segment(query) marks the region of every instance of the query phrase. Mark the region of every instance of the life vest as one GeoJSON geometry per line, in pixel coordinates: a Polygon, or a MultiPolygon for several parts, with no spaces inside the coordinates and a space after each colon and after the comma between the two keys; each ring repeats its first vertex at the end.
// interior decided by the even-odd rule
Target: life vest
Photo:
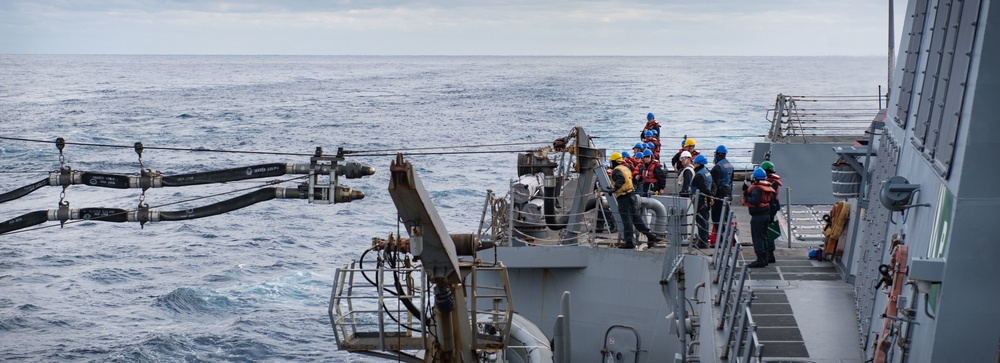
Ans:
{"type": "Polygon", "coordinates": [[[830,214],[824,216],[825,225],[822,232],[827,239],[825,244],[824,253],[832,256],[836,251],[836,246],[849,218],[850,210],[850,204],[845,201],[840,201],[831,208],[830,214]]]}
{"type": "MultiPolygon", "coordinates": [[[[678,161],[678,163],[674,165],[674,169],[678,171],[679,174],[680,172],[683,168],[680,164],[679,157],[680,154],[686,150],[682,147],[675,155],[674,157],[676,157],[678,161]]],[[[696,150],[692,152],[690,152],[691,154],[692,159],[701,154],[696,150]]]]}
{"type": "Polygon", "coordinates": [[[683,177],[685,170],[690,170],[691,172],[691,179],[693,183],[694,170],[693,166],[686,166],[679,170],[677,180],[678,187],[678,191],[682,190],[684,185],[683,184],[683,177]]]}
{"type": "Polygon", "coordinates": [[[658,137],[654,136],[649,138],[645,139],[645,142],[650,142],[654,144],[654,148],[652,150],[652,156],[654,160],[659,160],[659,158],[661,147],[661,143],[658,137]]]}
{"type": "Polygon", "coordinates": [[[696,170],[697,174],[702,176],[705,181],[707,189],[710,190],[712,189],[712,185],[713,181],[709,172],[707,168],[703,166],[701,169],[696,170]]]}
{"type": "Polygon", "coordinates": [[[644,126],[643,133],[648,130],[658,130],[661,126],[658,122],[654,121],[650,122],[651,121],[647,121],[646,125],[644,126]]]}
{"type": "Polygon", "coordinates": [[[661,166],[660,162],[656,160],[652,160],[651,162],[644,165],[642,172],[642,182],[649,184],[654,184],[659,181],[655,174],[655,169],[661,166]]]}
{"type": "MultiPolygon", "coordinates": [[[[775,194],[779,194],[779,189],[782,185],[781,181],[780,180],[781,177],[777,174],[776,173],[772,173],[768,175],[767,176],[766,180],[771,183],[772,187],[774,190],[775,194]]],[[[780,198],[780,195],[777,195],[776,198],[780,198]]]]}
{"type": "Polygon", "coordinates": [[[614,196],[616,197],[632,192],[634,189],[632,181],[632,173],[627,166],[619,164],[614,169],[622,173],[625,181],[623,185],[617,187],[614,192],[614,196]]]}
{"type": "Polygon", "coordinates": [[[636,164],[635,159],[630,157],[631,158],[625,158],[621,161],[621,165],[623,165],[627,167],[630,171],[634,171],[636,168],[636,164]]]}
{"type": "Polygon", "coordinates": [[[726,187],[724,188],[732,189],[732,177],[734,169],[727,159],[717,160],[715,164],[721,168],[721,174],[717,183],[718,187],[721,188],[726,187]]]}
{"type": "Polygon", "coordinates": [[[764,181],[757,181],[752,184],[747,191],[747,195],[751,194],[754,190],[759,188],[762,192],[761,197],[761,202],[755,205],[747,202],[745,198],[743,199],[742,204],[745,206],[752,208],[767,208],[769,207],[774,194],[774,190],[768,182],[764,181]]]}

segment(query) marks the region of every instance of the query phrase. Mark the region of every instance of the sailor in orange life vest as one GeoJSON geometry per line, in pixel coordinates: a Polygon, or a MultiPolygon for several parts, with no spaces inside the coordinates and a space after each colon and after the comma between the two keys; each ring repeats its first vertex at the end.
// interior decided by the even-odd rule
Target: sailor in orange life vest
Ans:
{"type": "Polygon", "coordinates": [[[659,195],[665,187],[666,178],[666,174],[662,166],[659,161],[654,159],[651,150],[643,150],[643,164],[639,165],[639,170],[641,185],[641,195],[645,197],[649,197],[653,195],[659,195]]]}
{"type": "MultiPolygon", "coordinates": [[[[768,161],[763,161],[760,166],[765,172],[767,176],[766,180],[770,183],[772,188],[774,191],[774,195],[770,205],[771,207],[771,217],[772,221],[769,226],[769,228],[777,231],[781,231],[776,218],[777,213],[781,208],[780,197],[781,177],[775,173],[775,168],[772,162],[768,161]]],[[[771,239],[771,233],[768,233],[768,242],[767,249],[768,253],[767,258],[769,263],[775,263],[774,253],[775,249],[775,240],[777,237],[771,239]]]]}
{"type": "Polygon", "coordinates": [[[658,136],[661,126],[655,119],[655,115],[651,112],[647,114],[647,122],[644,127],[640,134],[640,140],[644,140],[646,136],[646,132],[650,130],[655,130],[658,136]]]}
{"type": "Polygon", "coordinates": [[[752,174],[753,184],[751,185],[743,184],[743,204],[748,207],[748,211],[751,216],[751,234],[756,260],[747,266],[753,268],[765,267],[768,265],[767,250],[768,233],[767,230],[768,226],[771,222],[771,208],[770,204],[774,195],[774,191],[771,187],[770,183],[766,181],[766,174],[763,169],[757,167],[752,174]]]}
{"type": "Polygon", "coordinates": [[[636,247],[633,241],[634,236],[633,227],[641,233],[647,236],[648,243],[648,247],[653,247],[655,243],[659,241],[659,238],[652,234],[639,214],[639,196],[634,191],[631,172],[628,167],[622,164],[622,156],[620,152],[615,152],[610,155],[609,159],[613,168],[611,179],[612,184],[611,189],[604,191],[611,193],[615,196],[622,221],[623,243],[618,247],[624,249],[631,249],[636,247]]]}

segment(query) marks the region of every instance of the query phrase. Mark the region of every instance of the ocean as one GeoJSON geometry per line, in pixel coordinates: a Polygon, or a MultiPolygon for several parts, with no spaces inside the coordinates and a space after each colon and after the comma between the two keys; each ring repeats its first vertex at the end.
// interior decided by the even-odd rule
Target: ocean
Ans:
{"type": "MultiPolygon", "coordinates": [[[[798,95],[876,95],[886,80],[886,60],[880,57],[546,57],[316,56],[0,55],[0,137],[49,141],[43,143],[0,138],[0,194],[36,182],[61,166],[55,139],[105,146],[66,145],[62,163],[76,170],[133,175],[141,170],[133,143],[143,143],[142,166],[168,175],[232,168],[272,162],[309,162],[308,155],[318,147],[331,154],[339,148],[373,155],[348,158],[376,167],[376,175],[340,182],[368,194],[364,199],[344,204],[309,204],[301,200],[271,200],[226,214],[183,222],[131,223],[83,222],[60,225],[54,222],[0,236],[0,356],[4,361],[187,362],[245,361],[260,362],[370,362],[378,359],[337,351],[327,312],[334,271],[359,256],[374,238],[397,232],[395,209],[387,191],[390,154],[402,148],[415,167],[451,234],[475,232],[488,189],[502,196],[515,176],[513,151],[546,146],[581,124],[607,150],[629,150],[650,111],[656,115],[669,150],[687,134],[705,151],[725,143],[735,162],[748,162],[750,148],[768,132],[767,113],[779,93],[798,95]],[[238,151],[223,153],[190,149],[238,151]]],[[[266,180],[148,190],[143,200],[156,210],[183,210],[223,200],[264,185],[266,180]]],[[[74,185],[62,197],[73,208],[100,207],[135,209],[141,195],[138,189],[108,189],[74,185]]],[[[0,206],[0,222],[34,211],[57,208],[62,188],[48,187],[0,206]]]]}

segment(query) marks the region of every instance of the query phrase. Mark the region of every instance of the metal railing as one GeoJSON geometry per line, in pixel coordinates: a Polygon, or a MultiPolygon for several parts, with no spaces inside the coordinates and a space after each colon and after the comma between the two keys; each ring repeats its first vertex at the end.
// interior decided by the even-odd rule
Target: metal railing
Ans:
{"type": "Polygon", "coordinates": [[[764,347],[756,333],[757,325],[753,319],[750,309],[753,298],[752,290],[743,301],[738,320],[738,324],[727,333],[728,340],[721,358],[726,359],[731,363],[762,362],[764,347]]]}
{"type": "Polygon", "coordinates": [[[767,111],[766,117],[772,124],[768,134],[768,139],[773,142],[785,142],[795,138],[800,138],[822,136],[834,137],[841,136],[862,136],[885,101],[885,97],[876,95],[868,96],[796,96],[777,94],[774,109],[767,111]]]}
{"type": "Polygon", "coordinates": [[[419,350],[427,345],[427,327],[421,317],[427,304],[427,283],[421,268],[410,268],[388,269],[379,267],[375,268],[359,268],[356,260],[336,271],[328,311],[339,350],[364,351],[373,350],[386,351],[419,350]],[[408,299],[411,304],[419,309],[416,314],[405,308],[400,299],[408,299]]]}
{"type": "Polygon", "coordinates": [[[715,275],[712,282],[718,284],[718,291],[714,298],[714,304],[720,308],[716,329],[724,331],[724,345],[720,359],[732,362],[750,362],[752,358],[757,362],[761,361],[764,346],[757,337],[756,330],[757,326],[753,319],[750,309],[754,295],[747,287],[750,271],[745,263],[737,270],[740,258],[741,245],[732,241],[736,229],[732,222],[736,215],[728,208],[728,203],[723,212],[723,224],[720,228],[712,263],[715,267],[715,275]]]}
{"type": "MultiPolygon", "coordinates": [[[[424,350],[433,344],[433,326],[428,315],[432,313],[432,308],[428,303],[428,283],[422,267],[404,268],[360,268],[355,260],[336,272],[328,313],[330,317],[338,349],[350,351],[379,351],[392,352],[424,350]]],[[[468,299],[471,323],[474,328],[473,344],[479,351],[496,352],[506,347],[512,325],[513,308],[506,268],[500,263],[494,266],[473,266],[469,275],[471,280],[466,286],[470,292],[468,299]],[[481,285],[479,276],[483,273],[497,273],[503,286],[481,285]]]]}

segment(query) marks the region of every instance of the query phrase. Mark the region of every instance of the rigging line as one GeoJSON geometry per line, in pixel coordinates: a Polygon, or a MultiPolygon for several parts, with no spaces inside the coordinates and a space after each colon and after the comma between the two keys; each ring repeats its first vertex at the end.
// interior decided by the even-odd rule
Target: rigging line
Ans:
{"type": "MultiPolygon", "coordinates": [[[[734,138],[757,137],[765,137],[768,135],[709,135],[695,136],[689,135],[688,138],[734,138]]],[[[591,136],[592,139],[637,139],[637,137],[631,136],[591,136]]],[[[677,136],[666,136],[660,138],[661,140],[665,138],[672,139],[683,139],[683,137],[677,136]]]]}
{"type": "MultiPolygon", "coordinates": [[[[144,149],[151,150],[185,151],[194,152],[238,153],[243,154],[283,155],[288,156],[303,156],[310,157],[315,156],[315,153],[296,153],[278,152],[260,151],[238,150],[223,150],[215,149],[193,148],[158,147],[144,146],[144,149]]],[[[123,145],[103,144],[91,143],[69,142],[65,142],[66,145],[91,146],[97,147],[120,148],[126,148],[133,149],[135,145],[123,145]]],[[[52,143],[53,141],[0,136],[0,139],[30,142],[45,143],[52,143]]]]}
{"type": "MultiPolygon", "coordinates": [[[[273,185],[296,180],[308,178],[308,175],[304,175],[282,181],[283,180],[274,180],[266,182],[263,185],[245,188],[204,196],[174,202],[151,206],[150,209],[158,208],[209,198],[216,197],[248,190],[263,188],[269,185],[273,185]]],[[[69,220],[60,225],[48,225],[18,230],[0,234],[2,236],[44,229],[90,221],[90,220],[82,219],[84,220],[69,220]]],[[[104,217],[116,216],[123,213],[115,213],[104,217]]],[[[129,209],[124,213],[136,211],[136,209],[129,209]]]]}
{"type": "MultiPolygon", "coordinates": [[[[512,153],[521,153],[525,152],[530,153],[538,150],[489,150],[485,151],[461,151],[439,152],[429,152],[407,153],[403,153],[404,156],[431,155],[440,155],[463,154],[469,154],[512,153]]],[[[363,157],[386,156],[394,156],[397,154],[391,153],[358,153],[354,154],[346,154],[345,157],[363,157]]]]}
{"type": "Polygon", "coordinates": [[[470,145],[446,146],[423,147],[411,148],[381,149],[358,151],[345,151],[346,154],[367,153],[375,152],[398,151],[424,150],[437,149],[447,149],[470,148],[490,147],[501,146],[531,145],[545,144],[546,146],[550,142],[521,142],[519,143],[508,143],[492,144],[470,145]]]}

